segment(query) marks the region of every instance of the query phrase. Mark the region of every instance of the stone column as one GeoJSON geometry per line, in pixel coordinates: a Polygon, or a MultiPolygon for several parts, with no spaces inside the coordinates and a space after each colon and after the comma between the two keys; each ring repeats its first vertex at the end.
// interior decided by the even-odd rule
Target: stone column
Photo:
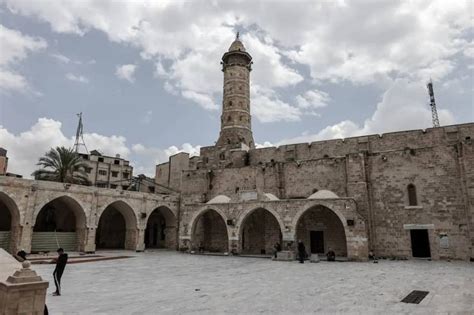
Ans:
{"type": "Polygon", "coordinates": [[[229,254],[240,254],[241,252],[241,246],[239,246],[240,242],[238,238],[236,237],[231,237],[229,240],[229,248],[228,250],[229,254]]]}
{"type": "Polygon", "coordinates": [[[85,231],[86,237],[85,235],[85,240],[84,251],[87,253],[94,253],[96,249],[95,238],[96,240],[96,228],[94,227],[88,227],[85,231]]]}
{"type": "Polygon", "coordinates": [[[143,228],[139,228],[138,230],[137,228],[136,242],[136,246],[135,250],[138,252],[141,252],[145,250],[145,245],[144,241],[145,235],[145,229],[143,228]]]}
{"type": "Polygon", "coordinates": [[[33,226],[32,226],[27,223],[20,228],[21,230],[20,234],[19,249],[23,249],[25,252],[30,253],[31,251],[31,247],[33,231],[33,226]]]}

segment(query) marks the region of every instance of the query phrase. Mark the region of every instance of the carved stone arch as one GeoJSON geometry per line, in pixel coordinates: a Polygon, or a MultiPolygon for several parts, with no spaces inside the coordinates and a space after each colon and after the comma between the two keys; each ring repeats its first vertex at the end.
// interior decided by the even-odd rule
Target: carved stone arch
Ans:
{"type": "Polygon", "coordinates": [[[271,213],[278,223],[281,232],[285,231],[285,225],[283,221],[277,211],[276,211],[270,207],[265,207],[261,206],[263,207],[254,207],[246,209],[239,217],[235,225],[238,230],[238,234],[240,238],[242,227],[242,226],[245,221],[245,219],[249,217],[253,212],[259,209],[263,209],[271,213]]]}
{"type": "Polygon", "coordinates": [[[148,212],[145,224],[144,241],[145,248],[159,248],[176,249],[178,237],[177,232],[178,222],[176,214],[166,205],[162,205],[158,206],[155,206],[152,210],[148,212]]]}
{"type": "MultiPolygon", "coordinates": [[[[333,232],[328,238],[341,240],[341,235],[346,244],[342,245],[341,241],[336,241],[331,244],[324,243],[323,250],[327,251],[329,246],[337,253],[335,254],[344,256],[344,250],[348,260],[367,260],[368,250],[368,242],[367,233],[364,220],[357,211],[354,204],[336,203],[332,206],[330,202],[319,202],[307,205],[298,211],[292,221],[292,228],[294,235],[294,239],[297,240],[299,235],[301,238],[300,221],[307,214],[316,213],[316,218],[311,219],[314,221],[327,221],[322,225],[310,228],[315,232],[327,230],[333,232]],[[344,210],[338,209],[344,206],[344,210]],[[350,220],[351,224],[347,224],[350,220]],[[337,247],[336,251],[333,247],[337,247]]],[[[309,253],[318,245],[308,244],[308,237],[311,242],[312,235],[306,235],[307,239],[307,252],[309,253]]],[[[314,235],[315,243],[317,243],[318,236],[314,235]]],[[[308,231],[308,225],[304,228],[308,231]]]]}
{"type": "Polygon", "coordinates": [[[272,253],[276,243],[282,244],[283,233],[285,230],[285,226],[278,213],[270,207],[255,207],[246,210],[243,214],[240,215],[236,228],[238,229],[239,247],[239,252],[249,254],[261,254],[268,255],[272,253]]]}
{"type": "Polygon", "coordinates": [[[4,248],[8,251],[12,253],[16,253],[18,249],[18,242],[20,238],[21,229],[20,226],[21,215],[17,204],[12,197],[5,192],[0,192],[0,247],[4,248]]]}
{"type": "Polygon", "coordinates": [[[228,219],[223,210],[216,206],[212,205],[213,206],[208,206],[201,209],[194,214],[189,225],[190,227],[188,231],[191,242],[191,249],[198,251],[221,252],[229,252],[229,235],[231,235],[231,231],[227,225],[228,219]]]}
{"type": "Polygon", "coordinates": [[[129,203],[124,200],[120,199],[108,203],[103,207],[98,210],[97,215],[96,246],[98,248],[121,248],[133,250],[137,249],[139,236],[137,212],[132,207],[129,203]]]}
{"type": "Polygon", "coordinates": [[[56,200],[60,200],[65,202],[71,209],[78,220],[80,224],[86,226],[88,221],[88,214],[86,210],[88,208],[81,201],[72,194],[59,193],[45,199],[39,204],[35,207],[32,214],[31,223],[34,226],[38,216],[41,210],[47,205],[52,202],[56,200]]]}
{"type": "Polygon", "coordinates": [[[84,204],[72,194],[59,193],[47,197],[37,206],[33,209],[31,225],[33,229],[33,233],[31,243],[31,252],[46,251],[53,251],[60,247],[64,248],[67,251],[83,251],[85,247],[87,235],[87,214],[84,204]]]}

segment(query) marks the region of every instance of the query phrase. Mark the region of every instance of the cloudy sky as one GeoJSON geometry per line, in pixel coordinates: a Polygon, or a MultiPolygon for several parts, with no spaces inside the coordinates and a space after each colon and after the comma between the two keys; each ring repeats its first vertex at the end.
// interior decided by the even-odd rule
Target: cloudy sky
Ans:
{"type": "Polygon", "coordinates": [[[400,130],[431,127],[431,117],[425,83],[433,78],[441,125],[474,121],[473,90],[474,51],[471,1],[378,1],[141,1],[122,1],[0,0],[0,145],[8,150],[10,160],[9,171],[29,176],[39,156],[53,146],[73,144],[78,112],[83,112],[86,145],[110,155],[118,153],[132,161],[136,173],[154,174],[154,164],[166,161],[168,156],[182,150],[196,154],[201,146],[213,145],[218,136],[222,95],[222,76],[220,59],[239,31],[243,42],[254,61],[251,77],[251,106],[255,141],[263,146],[302,142],[400,130]]]}

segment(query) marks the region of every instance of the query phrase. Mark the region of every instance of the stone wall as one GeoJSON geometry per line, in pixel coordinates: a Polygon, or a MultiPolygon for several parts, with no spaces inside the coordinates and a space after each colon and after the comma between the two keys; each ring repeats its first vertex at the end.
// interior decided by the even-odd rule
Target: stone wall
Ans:
{"type": "MultiPolygon", "coordinates": [[[[458,125],[390,133],[282,146],[245,151],[235,150],[224,152],[218,147],[202,147],[199,160],[193,163],[193,169],[181,169],[181,200],[183,205],[204,203],[219,195],[227,195],[234,202],[242,202],[242,192],[254,191],[259,200],[263,202],[262,196],[269,193],[281,199],[305,199],[318,190],[330,190],[338,196],[353,199],[357,206],[357,211],[366,224],[370,247],[377,255],[403,257],[411,257],[410,229],[406,225],[422,228],[427,224],[434,227],[429,229],[431,254],[434,259],[448,258],[467,259],[474,256],[474,151],[473,147],[474,123],[458,125]],[[416,206],[408,206],[407,184],[415,184],[418,202],[416,206]],[[440,246],[441,238],[449,238],[449,246],[440,246]]],[[[183,207],[182,217],[186,219],[188,208],[183,207]]]]}
{"type": "Polygon", "coordinates": [[[34,227],[41,209],[53,201],[61,200],[61,207],[65,207],[74,212],[76,223],[76,232],[80,241],[78,245],[78,251],[94,252],[96,248],[95,240],[100,218],[105,209],[111,205],[117,205],[126,222],[126,235],[124,247],[128,249],[139,250],[144,250],[144,232],[149,215],[156,209],[160,207],[165,207],[172,213],[174,218],[178,218],[179,195],[164,195],[106,189],[94,187],[13,178],[9,177],[0,177],[0,203],[8,208],[12,218],[12,242],[11,251],[15,252],[21,248],[28,252],[31,248],[31,241],[34,227]]]}

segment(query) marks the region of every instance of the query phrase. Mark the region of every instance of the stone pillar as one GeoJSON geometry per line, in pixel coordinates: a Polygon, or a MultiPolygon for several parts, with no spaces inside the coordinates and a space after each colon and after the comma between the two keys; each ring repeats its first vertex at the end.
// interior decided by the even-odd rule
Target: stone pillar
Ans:
{"type": "Polygon", "coordinates": [[[0,281],[0,314],[43,314],[44,310],[47,289],[49,285],[47,281],[43,281],[41,277],[37,275],[35,271],[30,269],[30,261],[24,261],[22,265],[22,269],[17,270],[4,281],[0,281]]]}
{"type": "Polygon", "coordinates": [[[84,252],[89,253],[94,253],[96,249],[95,238],[96,240],[96,228],[92,227],[90,227],[85,230],[85,235],[86,233],[85,239],[84,252]]]}
{"type": "Polygon", "coordinates": [[[241,248],[239,239],[236,237],[231,237],[229,240],[229,254],[237,254],[241,253],[241,248]]]}
{"type": "Polygon", "coordinates": [[[135,250],[138,252],[141,252],[145,250],[145,245],[144,241],[145,237],[145,230],[144,228],[140,228],[138,229],[137,230],[136,242],[136,246],[135,250]]]}
{"type": "Polygon", "coordinates": [[[26,224],[19,229],[21,229],[19,245],[19,249],[23,249],[25,252],[30,253],[31,251],[31,246],[33,231],[33,226],[26,224]]]}

